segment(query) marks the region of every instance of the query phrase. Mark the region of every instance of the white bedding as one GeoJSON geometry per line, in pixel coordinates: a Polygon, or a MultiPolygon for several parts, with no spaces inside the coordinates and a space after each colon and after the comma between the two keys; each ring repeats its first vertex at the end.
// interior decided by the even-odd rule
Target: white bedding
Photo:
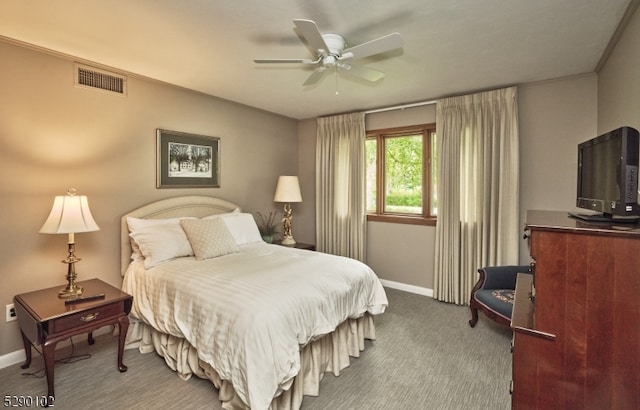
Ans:
{"type": "Polygon", "coordinates": [[[125,275],[122,289],[135,297],[131,315],[162,332],[185,339],[198,350],[199,358],[213,367],[222,379],[230,381],[240,399],[252,409],[267,409],[275,396],[288,388],[300,369],[300,347],[330,332],[346,319],[360,317],[366,312],[376,315],[385,311],[387,300],[383,287],[373,271],[364,264],[352,259],[258,242],[240,246],[240,252],[201,261],[191,257],[178,258],[146,270],[141,260],[132,262],[125,275]]]}

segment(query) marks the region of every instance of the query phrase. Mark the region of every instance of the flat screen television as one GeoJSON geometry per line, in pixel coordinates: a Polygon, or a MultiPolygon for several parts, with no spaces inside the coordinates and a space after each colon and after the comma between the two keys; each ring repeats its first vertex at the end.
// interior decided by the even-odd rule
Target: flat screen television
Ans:
{"type": "Polygon", "coordinates": [[[578,165],[576,206],[593,211],[598,213],[571,213],[572,216],[588,221],[619,222],[640,222],[640,206],[638,202],[639,132],[635,129],[630,127],[622,127],[579,144],[578,149],[578,165]]]}

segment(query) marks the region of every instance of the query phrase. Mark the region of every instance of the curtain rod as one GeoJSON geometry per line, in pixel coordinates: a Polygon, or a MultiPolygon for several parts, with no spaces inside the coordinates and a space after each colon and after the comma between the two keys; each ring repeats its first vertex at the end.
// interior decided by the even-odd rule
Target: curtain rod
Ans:
{"type": "Polygon", "coordinates": [[[411,108],[420,106],[436,104],[436,100],[427,101],[407,104],[400,105],[382,108],[368,110],[364,111],[365,114],[369,114],[389,111],[396,110],[402,110],[406,108],[411,108]]]}

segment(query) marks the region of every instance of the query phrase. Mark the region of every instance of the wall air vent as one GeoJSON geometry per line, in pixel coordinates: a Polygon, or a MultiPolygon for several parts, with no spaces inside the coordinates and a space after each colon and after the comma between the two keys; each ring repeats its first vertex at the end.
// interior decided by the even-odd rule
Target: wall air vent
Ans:
{"type": "Polygon", "coordinates": [[[126,95],[127,93],[126,87],[127,83],[127,77],[119,74],[80,64],[75,64],[75,85],[77,86],[100,90],[121,95],[126,95]]]}

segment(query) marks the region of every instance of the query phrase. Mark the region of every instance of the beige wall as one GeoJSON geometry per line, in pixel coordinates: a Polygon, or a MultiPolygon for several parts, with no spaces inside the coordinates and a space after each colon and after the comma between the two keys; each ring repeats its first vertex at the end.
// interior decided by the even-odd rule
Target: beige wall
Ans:
{"type": "Polygon", "coordinates": [[[598,74],[598,134],[612,130],[624,125],[633,127],[640,130],[640,12],[637,8],[634,14],[605,65],[598,74]]]}
{"type": "MultiPolygon", "coordinates": [[[[596,135],[596,114],[597,78],[594,74],[521,86],[519,90],[520,140],[520,175],[521,181],[520,204],[521,222],[517,229],[522,229],[527,209],[575,210],[575,192],[577,144],[596,135]]],[[[428,290],[433,289],[433,273],[435,242],[435,227],[419,226],[374,222],[369,222],[367,236],[367,262],[382,279],[428,290]]],[[[367,130],[435,122],[435,105],[366,115],[367,130]]],[[[307,120],[300,128],[300,146],[315,144],[315,120],[307,120]]],[[[310,148],[300,155],[300,174],[310,174],[314,168],[315,150],[310,148]]],[[[529,263],[527,245],[522,241],[520,245],[521,263],[529,263]]]]}
{"type": "MultiPolygon", "coordinates": [[[[400,284],[414,286],[426,289],[433,289],[433,274],[435,243],[435,227],[431,226],[411,225],[376,222],[368,222],[367,229],[367,262],[382,279],[400,284]]],[[[411,108],[368,114],[366,118],[366,129],[370,130],[392,128],[420,124],[434,124],[436,119],[435,104],[411,108]]]]}
{"type": "MultiPolygon", "coordinates": [[[[435,227],[403,225],[375,222],[369,222],[367,236],[367,262],[382,279],[419,287],[430,288],[432,283],[432,274],[435,227]]],[[[430,105],[402,110],[366,115],[366,129],[376,129],[396,127],[418,124],[435,123],[435,105],[430,105]]],[[[299,172],[301,179],[301,185],[315,185],[315,163],[316,119],[300,121],[299,130],[299,172]]],[[[305,222],[298,220],[296,227],[303,225],[310,241],[315,241],[315,226],[312,219],[315,214],[315,190],[309,189],[303,201],[310,203],[305,206],[313,207],[313,212],[305,222]]]]}
{"type": "Polygon", "coordinates": [[[63,284],[67,266],[59,262],[66,256],[66,235],[39,235],[39,229],[48,215],[55,195],[64,194],[68,187],[74,187],[82,194],[88,195],[92,213],[101,231],[76,235],[77,255],[83,260],[76,265],[81,280],[96,277],[120,287],[119,258],[119,218],[123,213],[154,200],[187,194],[217,196],[237,203],[250,212],[280,209],[272,201],[278,174],[297,174],[297,121],[215,98],[130,76],[128,97],[124,97],[73,87],[73,61],[71,61],[0,41],[0,217],[0,304],[3,314],[0,324],[0,356],[21,349],[21,341],[17,322],[4,323],[4,305],[11,303],[14,294],[63,284]],[[156,127],[221,137],[221,189],[155,189],[155,133],[156,127]]]}
{"type": "Polygon", "coordinates": [[[301,193],[303,199],[303,203],[293,205],[294,211],[294,216],[293,231],[294,237],[298,242],[315,243],[315,161],[316,139],[316,119],[309,119],[311,120],[300,121],[298,125],[298,158],[297,156],[298,171],[301,193]]]}
{"type": "MultiPolygon", "coordinates": [[[[577,144],[597,135],[596,124],[597,78],[595,74],[585,76],[576,77],[523,86],[519,88],[520,150],[520,226],[523,228],[527,210],[534,209],[570,211],[576,210],[575,206],[577,177],[577,144]]],[[[530,261],[528,249],[523,239],[520,244],[520,262],[526,264],[530,261]]]]}

